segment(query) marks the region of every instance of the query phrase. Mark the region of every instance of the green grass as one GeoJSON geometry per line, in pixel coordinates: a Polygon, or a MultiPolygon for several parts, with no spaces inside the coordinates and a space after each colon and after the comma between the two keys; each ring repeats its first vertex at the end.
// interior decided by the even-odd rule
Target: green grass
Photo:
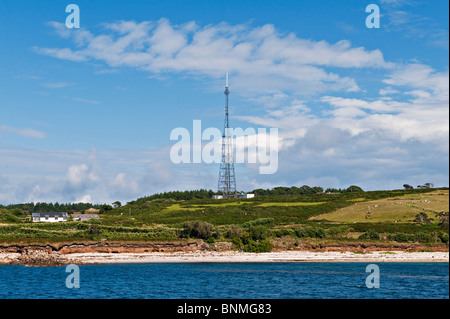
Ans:
{"type": "Polygon", "coordinates": [[[285,207],[304,206],[312,206],[325,204],[327,202],[264,202],[266,203],[262,203],[255,206],[258,207],[268,207],[272,206],[281,207],[285,207]]]}
{"type": "Polygon", "coordinates": [[[411,242],[423,242],[438,243],[448,241],[448,226],[440,226],[437,213],[448,212],[448,190],[435,190],[431,192],[423,190],[395,190],[357,193],[309,195],[295,195],[261,196],[246,200],[218,200],[206,199],[184,200],[156,199],[152,200],[140,199],[101,215],[101,219],[86,222],[44,223],[24,222],[23,217],[11,218],[11,212],[0,211],[0,241],[14,242],[23,239],[30,239],[54,241],[73,240],[100,240],[100,239],[133,241],[162,239],[167,240],[179,239],[184,223],[190,221],[200,221],[212,224],[214,228],[219,230],[219,240],[231,240],[225,234],[233,224],[243,229],[243,235],[255,226],[266,227],[271,238],[289,237],[304,241],[317,234],[341,243],[364,242],[357,239],[361,234],[375,230],[381,237],[377,244],[399,239],[411,242]],[[413,221],[418,212],[425,212],[434,222],[430,225],[419,225],[413,221]],[[299,228],[315,229],[317,231],[303,233],[299,228]],[[365,218],[369,205],[371,211],[370,218],[365,218]]]}
{"type": "Polygon", "coordinates": [[[354,199],[350,199],[347,201],[354,202],[361,202],[367,200],[364,198],[356,198],[354,199]]]}
{"type": "Polygon", "coordinates": [[[399,197],[381,199],[363,202],[357,202],[354,204],[340,209],[330,213],[312,217],[312,219],[320,219],[337,222],[348,223],[357,223],[366,222],[371,223],[384,222],[413,223],[416,215],[423,212],[427,214],[429,218],[438,224],[439,220],[436,215],[441,212],[448,211],[449,201],[448,190],[423,194],[410,194],[399,197]],[[444,194],[444,196],[437,196],[440,194],[444,194]]]}

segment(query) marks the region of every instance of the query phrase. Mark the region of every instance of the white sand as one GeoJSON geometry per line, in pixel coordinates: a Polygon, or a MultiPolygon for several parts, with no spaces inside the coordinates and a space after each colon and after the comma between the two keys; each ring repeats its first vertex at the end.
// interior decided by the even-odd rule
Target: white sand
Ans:
{"type": "Polygon", "coordinates": [[[231,251],[223,252],[214,252],[196,251],[198,252],[148,253],[77,253],[62,255],[68,262],[78,263],[82,262],[87,264],[94,263],[168,263],[173,262],[177,263],[184,262],[220,262],[224,263],[229,262],[368,262],[372,263],[381,262],[449,262],[449,252],[406,252],[402,251],[388,252],[377,251],[363,254],[350,252],[323,252],[291,251],[264,253],[248,253],[231,251]]]}

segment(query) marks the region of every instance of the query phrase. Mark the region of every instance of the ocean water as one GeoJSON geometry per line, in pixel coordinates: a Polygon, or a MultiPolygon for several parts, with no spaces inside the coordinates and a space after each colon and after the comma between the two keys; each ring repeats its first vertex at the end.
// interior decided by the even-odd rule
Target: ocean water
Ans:
{"type": "Polygon", "coordinates": [[[66,277],[72,274],[66,271],[66,266],[58,267],[32,267],[17,265],[0,265],[0,298],[39,299],[63,299],[67,298],[112,299],[122,298],[145,299],[325,299],[449,299],[449,263],[377,263],[380,271],[379,288],[367,288],[366,279],[369,274],[366,270],[368,263],[150,263],[144,264],[79,265],[79,288],[66,288],[66,277]]]}

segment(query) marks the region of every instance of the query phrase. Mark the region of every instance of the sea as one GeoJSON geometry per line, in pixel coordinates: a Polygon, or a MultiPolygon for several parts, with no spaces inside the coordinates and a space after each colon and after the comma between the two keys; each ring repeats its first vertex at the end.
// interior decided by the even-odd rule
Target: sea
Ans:
{"type": "Polygon", "coordinates": [[[449,299],[449,263],[380,263],[370,265],[366,263],[312,263],[172,263],[108,264],[50,267],[39,267],[19,265],[0,265],[0,299],[195,299],[449,299]]]}

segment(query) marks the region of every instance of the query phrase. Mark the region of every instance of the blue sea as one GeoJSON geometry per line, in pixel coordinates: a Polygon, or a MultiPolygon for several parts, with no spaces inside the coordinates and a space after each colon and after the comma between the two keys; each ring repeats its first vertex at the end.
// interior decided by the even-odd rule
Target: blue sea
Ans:
{"type": "Polygon", "coordinates": [[[146,299],[326,299],[449,299],[449,263],[379,263],[379,288],[367,288],[365,279],[371,274],[366,271],[367,263],[150,263],[144,264],[79,265],[79,288],[67,288],[65,279],[73,274],[66,271],[66,266],[58,267],[31,267],[19,265],[0,265],[0,298],[39,299],[74,299],[112,299],[121,298],[146,299]]]}

